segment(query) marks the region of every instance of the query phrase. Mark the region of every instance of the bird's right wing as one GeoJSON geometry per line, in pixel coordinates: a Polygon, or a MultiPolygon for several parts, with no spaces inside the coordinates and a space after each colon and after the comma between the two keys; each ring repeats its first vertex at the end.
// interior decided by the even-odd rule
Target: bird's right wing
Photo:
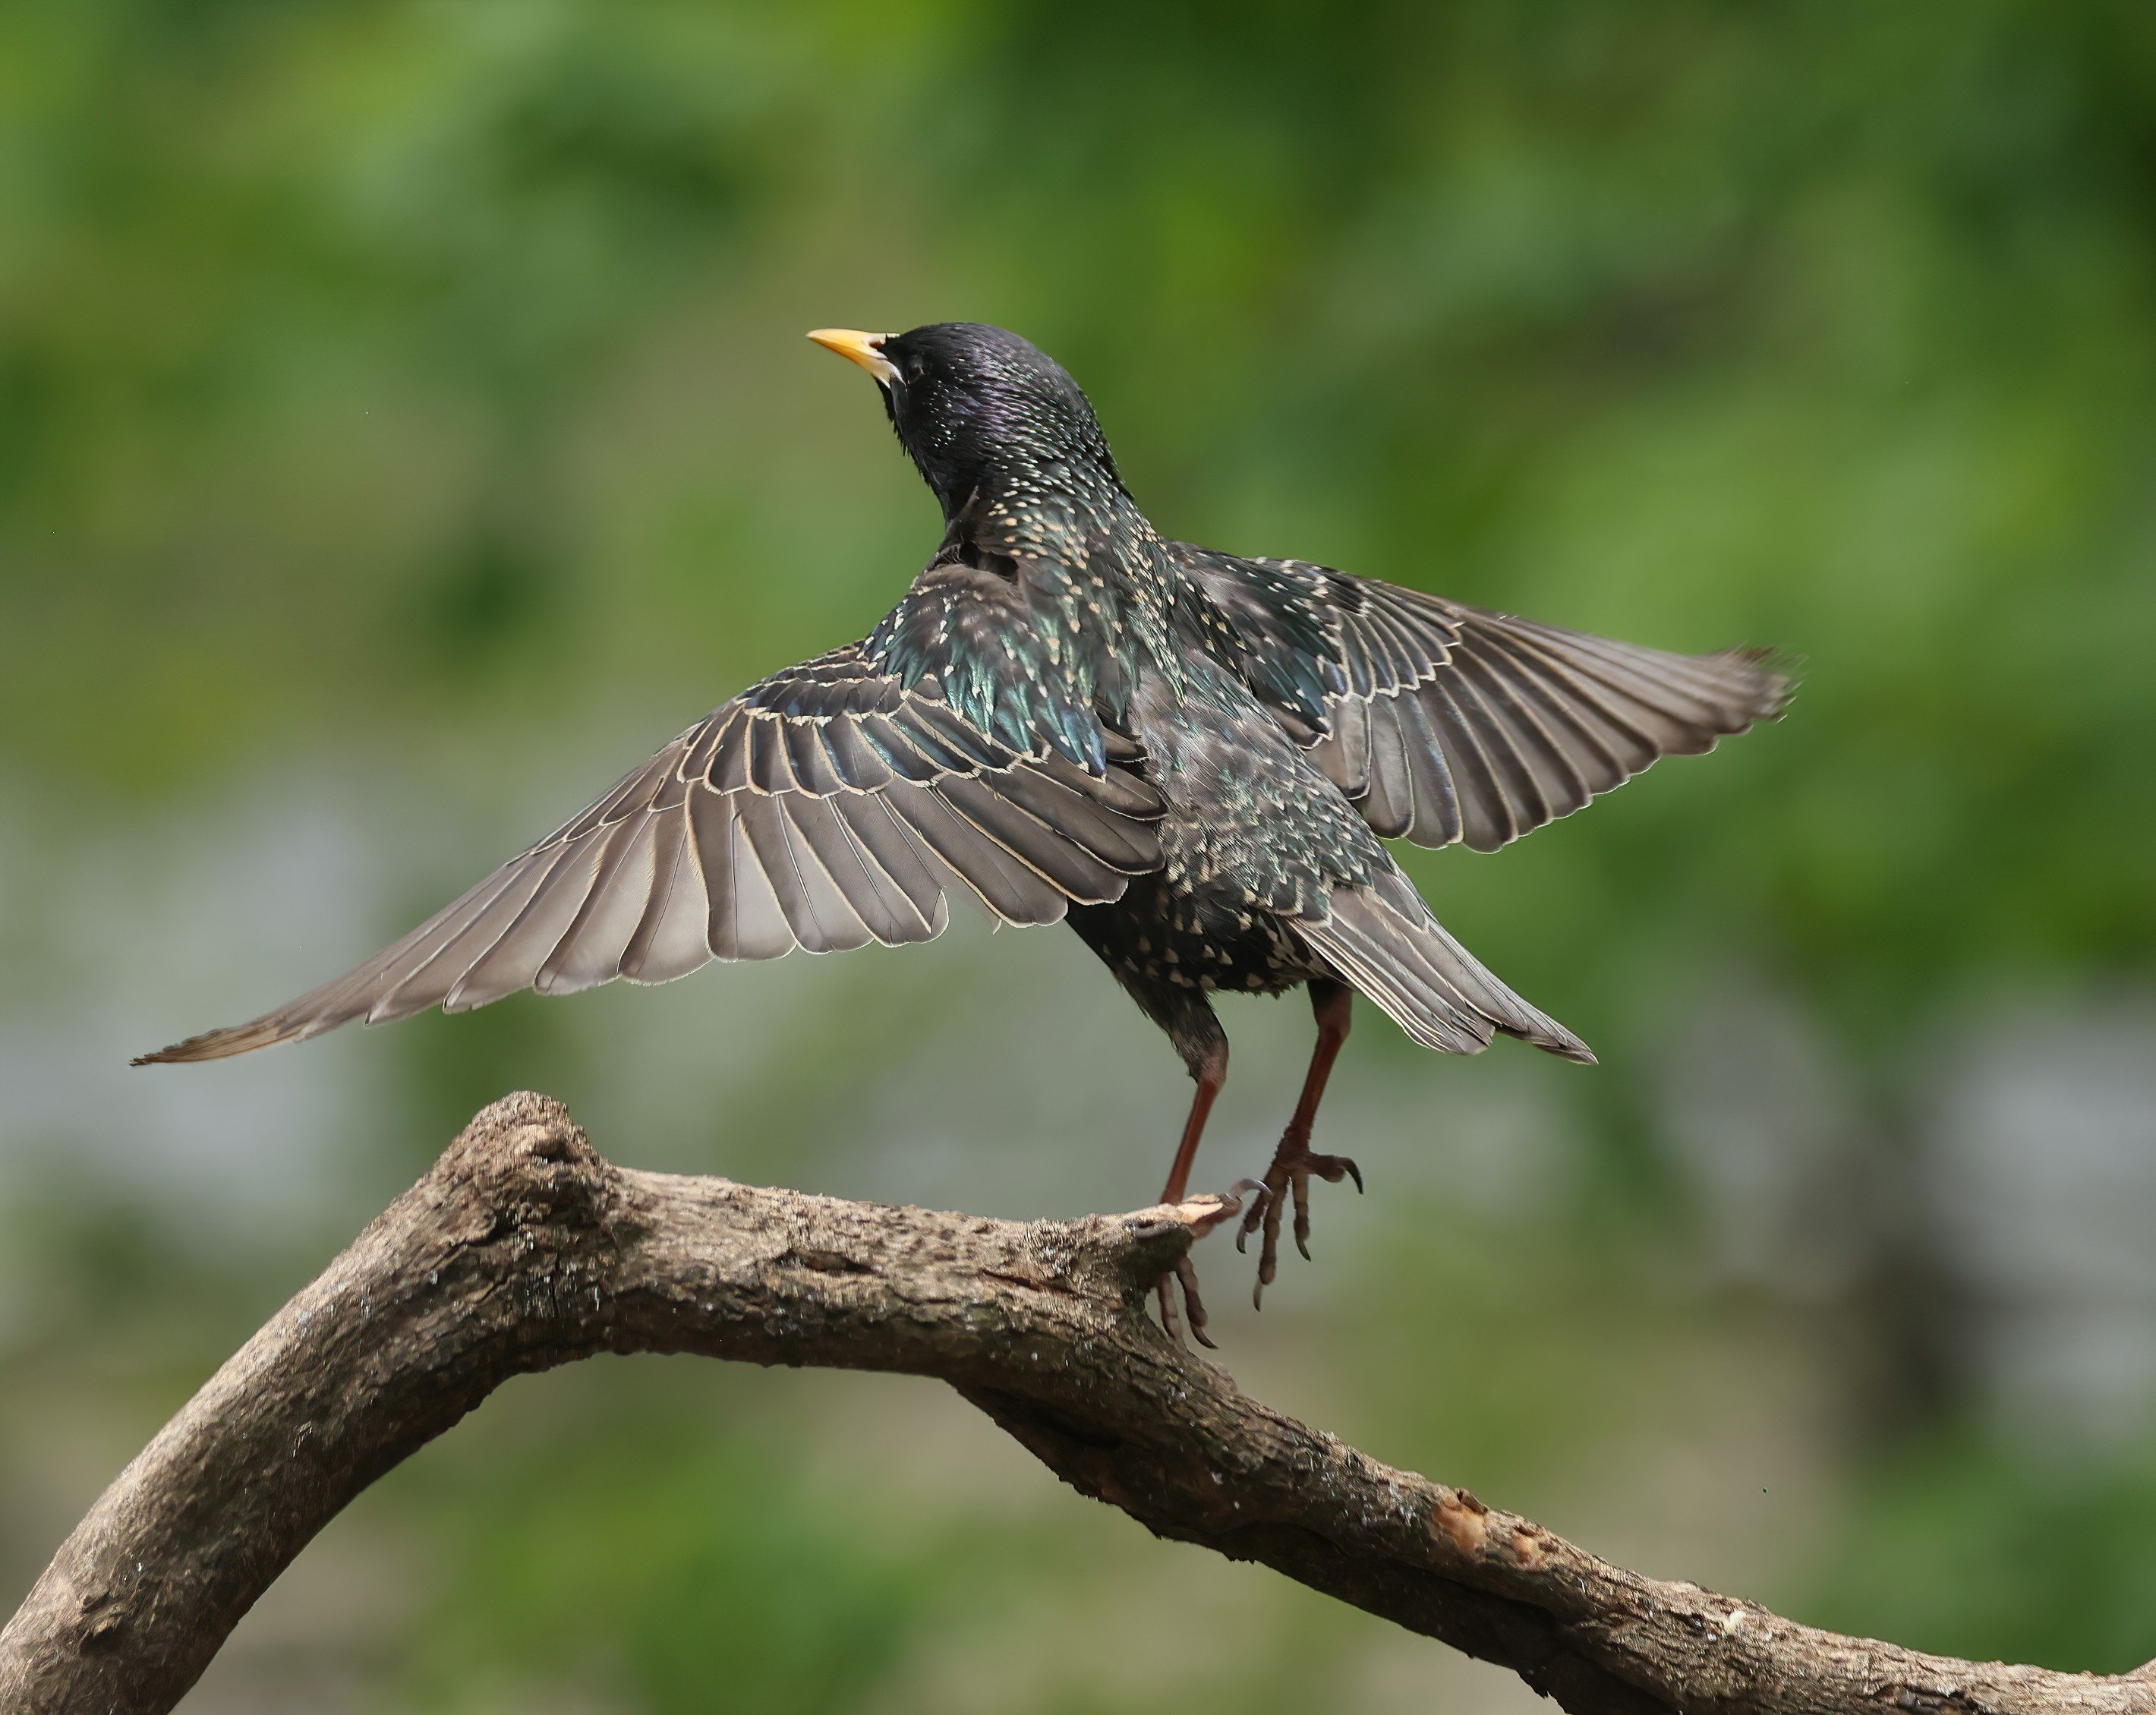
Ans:
{"type": "Polygon", "coordinates": [[[1767,651],[1739,649],[1691,656],[1604,639],[1294,561],[1244,559],[1178,545],[1178,552],[1239,636],[1243,675],[1379,834],[1435,847],[1455,842],[1492,851],[1631,778],[1663,755],[1705,752],[1721,737],[1780,714],[1793,686],[1767,651]]]}
{"type": "MultiPolygon", "coordinates": [[[[356,1018],[379,1023],[437,1006],[467,1010],[524,988],[567,994],[620,978],[650,983],[678,978],[711,958],[748,959],[926,940],[942,932],[954,887],[1008,924],[1058,920],[1070,904],[1116,899],[1132,875],[1158,866],[1161,798],[1138,774],[1110,762],[1071,757],[1072,737],[1013,727],[995,737],[957,712],[933,675],[906,682],[870,645],[854,645],[774,675],[697,722],[593,805],[377,956],[324,986],[249,1023],[195,1036],[136,1062],[203,1060],[316,1035],[356,1018]]],[[[936,623],[916,590],[910,623],[930,639],[965,638],[964,627],[936,623]]],[[[1054,719],[1075,726],[1067,706],[1054,719]]]]}

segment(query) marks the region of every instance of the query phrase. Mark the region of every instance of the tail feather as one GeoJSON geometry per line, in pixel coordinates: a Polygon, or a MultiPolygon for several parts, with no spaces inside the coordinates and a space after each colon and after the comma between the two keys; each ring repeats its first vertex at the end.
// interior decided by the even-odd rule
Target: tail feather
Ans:
{"type": "Polygon", "coordinates": [[[1403,961],[1380,935],[1373,935],[1357,911],[1342,908],[1337,895],[1333,913],[1322,923],[1299,922],[1300,934],[1357,989],[1378,1004],[1415,1042],[1440,1052],[1477,1055],[1488,1046],[1495,1030],[1491,1020],[1436,988],[1414,965],[1403,961]]]}
{"type": "Polygon", "coordinates": [[[1300,936],[1419,1044],[1446,1053],[1479,1054],[1499,1031],[1578,1063],[1593,1064],[1595,1056],[1582,1039],[1519,997],[1440,926],[1402,876],[1397,886],[1336,889],[1327,920],[1296,924],[1300,936]]]}
{"type": "Polygon", "coordinates": [[[1527,1002],[1492,973],[1436,920],[1405,875],[1396,870],[1377,883],[1380,902],[1406,932],[1403,942],[1412,953],[1430,965],[1502,1032],[1582,1064],[1594,1064],[1595,1056],[1585,1043],[1566,1027],[1527,1002]]]}

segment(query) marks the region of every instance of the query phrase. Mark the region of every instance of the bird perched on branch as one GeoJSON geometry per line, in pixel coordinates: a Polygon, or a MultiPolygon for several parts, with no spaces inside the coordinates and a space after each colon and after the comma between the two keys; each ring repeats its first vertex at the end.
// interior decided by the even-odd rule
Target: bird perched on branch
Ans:
{"type": "MultiPolygon", "coordinates": [[[[1197,1088],[1162,1195],[1179,1201],[1229,1055],[1209,996],[1308,988],[1318,1036],[1301,1096],[1238,1237],[1262,1235],[1256,1293],[1274,1278],[1285,1205],[1307,1256],[1309,1180],[1361,1177],[1353,1161],[1310,1149],[1317,1106],[1360,992],[1425,1047],[1472,1055],[1502,1032],[1578,1062],[1593,1060],[1584,1042],[1511,990],[1440,926],[1383,841],[1494,850],[1675,752],[1698,752],[1784,708],[1790,681],[1753,650],[1687,656],[1598,639],[1289,559],[1243,557],[1162,537],[1130,496],[1085,393],[1053,359],[1009,331],[958,322],[888,336],[827,329],[809,336],[872,375],[898,436],[942,507],[943,540],[898,604],[865,639],[772,675],[686,730],[594,804],[377,957],[253,1022],[195,1036],[136,1062],[203,1060],[437,1006],[463,1011],[525,988],[562,994],[614,979],[665,982],[706,963],[932,938],[956,894],[1012,925],[1067,921],[1182,1055],[1197,1088]]],[[[1191,1332],[1204,1340],[1205,1316],[1187,1259],[1179,1271],[1191,1332]]],[[[1173,1292],[1162,1281],[1162,1318],[1177,1329],[1173,1292]]]]}

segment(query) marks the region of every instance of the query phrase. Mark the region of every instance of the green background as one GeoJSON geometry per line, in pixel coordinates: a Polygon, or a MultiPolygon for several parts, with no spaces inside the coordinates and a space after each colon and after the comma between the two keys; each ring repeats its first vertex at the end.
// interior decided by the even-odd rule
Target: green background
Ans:
{"type": "MultiPolygon", "coordinates": [[[[865,630],[934,547],[937,520],[863,378],[801,341],[806,327],[985,319],[1034,337],[1088,388],[1139,500],[1169,534],[1337,566],[1665,647],[1771,642],[1804,656],[1804,691],[1784,723],[1652,776],[1497,858],[1416,853],[1410,868],[1454,930],[1603,1055],[1589,1073],[1506,1045],[1474,1062],[1420,1055],[1366,1008],[1320,1141],[1360,1158],[1371,1195],[1320,1190],[1314,1267],[1291,1257],[1262,1317],[1225,1243],[1201,1251],[1230,1367],[1261,1398],[1659,1574],[1727,1584],[1803,1618],[1943,1651],[2116,1671],[2156,1651],[2156,13],[2135,0],[1025,7],[569,0],[78,0],[0,6],[0,1607],[166,1413],[492,1096],[522,1085],[562,1095],[617,1159],[1024,1216],[1142,1204],[1156,1190],[1186,1094],[1173,1055],[1060,930],[752,968],[334,1038],[218,1066],[126,1071],[125,1055],[285,999],[403,930],[749,678],[865,630]]],[[[1070,1495],[928,1383],[610,1360],[515,1385],[337,1522],[244,1627],[190,1710],[1525,1709],[1512,1682],[1254,1571],[1212,1563],[1070,1495]]],[[[1291,1101],[1309,1024],[1298,1001],[1225,1008],[1238,1058],[1199,1183],[1254,1171],[1291,1101]]]]}

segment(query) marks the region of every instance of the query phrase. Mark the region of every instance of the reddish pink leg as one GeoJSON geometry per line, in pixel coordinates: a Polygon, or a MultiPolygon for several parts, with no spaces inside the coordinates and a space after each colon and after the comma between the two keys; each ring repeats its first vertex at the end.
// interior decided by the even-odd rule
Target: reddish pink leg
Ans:
{"type": "Polygon", "coordinates": [[[1279,1236],[1284,1206],[1291,1194],[1295,1209],[1294,1237],[1303,1256],[1309,1259],[1309,1179],[1313,1174],[1332,1184],[1352,1176],[1360,1192],[1363,1186],[1358,1167],[1348,1158],[1315,1154],[1308,1148],[1318,1107],[1332,1070],[1351,1027],[1353,991],[1343,983],[1315,979],[1308,984],[1319,1033],[1301,1094],[1265,1178],[1265,1193],[1253,1202],[1236,1234],[1240,1250],[1250,1234],[1262,1228],[1261,1251],[1253,1305],[1261,1305],[1263,1290],[1276,1277],[1279,1236]]]}
{"type": "MultiPolygon", "coordinates": [[[[1224,1045],[1197,1068],[1195,1093],[1161,1199],[1163,1203],[1179,1203],[1185,1197],[1193,1163],[1214,1100],[1224,1083],[1227,1055],[1224,1045]]],[[[1198,1291],[1194,1266],[1186,1253],[1178,1262],[1173,1275],[1163,1275],[1156,1289],[1164,1330],[1180,1340],[1183,1328],[1173,1303],[1172,1286],[1180,1281],[1192,1338],[1209,1349],[1214,1344],[1205,1333],[1207,1318],[1198,1291]]]]}

